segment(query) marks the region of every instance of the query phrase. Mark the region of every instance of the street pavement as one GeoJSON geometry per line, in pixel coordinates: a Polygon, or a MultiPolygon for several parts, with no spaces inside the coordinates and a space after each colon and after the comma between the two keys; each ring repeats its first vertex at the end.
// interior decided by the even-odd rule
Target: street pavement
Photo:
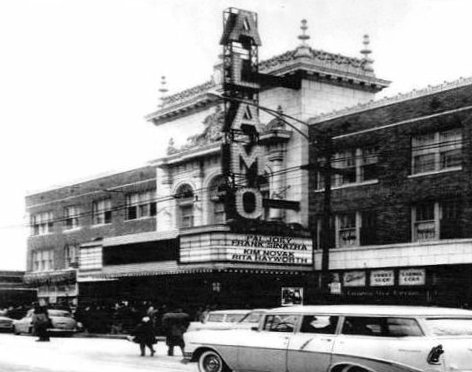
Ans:
{"type": "Polygon", "coordinates": [[[197,372],[196,363],[185,364],[181,363],[182,358],[180,349],[176,348],[174,358],[166,355],[167,348],[164,342],[160,341],[157,346],[157,352],[152,358],[148,355],[141,358],[138,345],[123,339],[79,338],[51,338],[51,342],[35,342],[36,337],[26,336],[17,336],[10,334],[0,334],[0,372],[132,372],[140,371],[167,372],[197,372]]]}

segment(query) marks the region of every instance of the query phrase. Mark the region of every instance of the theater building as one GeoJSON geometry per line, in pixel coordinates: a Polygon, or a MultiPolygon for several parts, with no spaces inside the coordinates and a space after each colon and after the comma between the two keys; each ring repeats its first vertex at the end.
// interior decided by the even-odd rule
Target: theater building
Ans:
{"type": "Polygon", "coordinates": [[[230,84],[238,86],[248,100],[303,121],[321,113],[372,100],[389,82],[375,77],[367,47],[360,59],[313,49],[307,44],[306,22],[302,23],[302,33],[298,47],[264,61],[258,61],[255,49],[260,44],[256,30],[257,23],[251,14],[230,9],[228,13],[222,39],[224,46],[223,61],[215,66],[213,77],[197,86],[163,97],[159,108],[146,117],[158,133],[170,138],[166,156],[148,163],[155,171],[156,204],[155,231],[105,237],[101,240],[81,243],[81,261],[78,279],[81,297],[85,301],[98,298],[141,299],[151,300],[157,303],[199,305],[211,303],[226,307],[264,307],[281,305],[284,290],[284,305],[305,296],[305,302],[312,301],[317,285],[314,273],[312,238],[309,232],[308,185],[308,172],[299,167],[308,163],[308,127],[288,118],[284,121],[246,104],[231,106],[233,102],[223,102],[219,95],[227,94],[230,84]],[[237,39],[245,50],[237,57],[229,45],[237,39]],[[240,142],[227,143],[230,136],[238,137],[240,142]],[[259,79],[240,77],[248,72],[259,79]],[[233,189],[228,187],[229,179],[234,180],[233,189]]]}
{"type": "MultiPolygon", "coordinates": [[[[472,79],[468,78],[389,98],[314,118],[311,122],[318,130],[311,132],[314,140],[319,130],[331,130],[333,145],[333,167],[344,171],[332,176],[331,199],[332,212],[329,269],[331,274],[333,299],[339,302],[364,302],[423,304],[463,307],[472,305],[472,191],[470,182],[472,174],[471,142],[472,118],[472,79]]],[[[310,179],[310,223],[321,229],[324,186],[320,173],[312,172],[310,179]]],[[[315,269],[321,271],[320,241],[316,242],[315,269]]]]}

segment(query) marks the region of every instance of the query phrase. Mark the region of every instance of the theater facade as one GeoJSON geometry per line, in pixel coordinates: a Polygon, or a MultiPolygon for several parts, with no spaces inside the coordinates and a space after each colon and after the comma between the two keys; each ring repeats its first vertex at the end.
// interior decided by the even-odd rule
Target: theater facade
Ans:
{"type": "Polygon", "coordinates": [[[367,52],[360,58],[347,57],[314,49],[309,46],[306,22],[302,22],[302,33],[296,48],[264,61],[259,61],[258,52],[261,42],[257,29],[257,16],[253,13],[231,8],[224,13],[224,28],[221,40],[223,52],[222,61],[216,64],[212,78],[198,86],[169,95],[163,95],[159,108],[146,117],[159,134],[170,139],[166,155],[148,164],[155,169],[155,231],[107,237],[80,245],[80,268],[78,273],[79,301],[134,299],[191,306],[214,304],[224,307],[268,307],[316,301],[317,281],[314,269],[313,235],[308,223],[308,172],[300,167],[308,162],[308,126],[302,122],[322,112],[369,101],[390,82],[376,78],[367,52]]]}

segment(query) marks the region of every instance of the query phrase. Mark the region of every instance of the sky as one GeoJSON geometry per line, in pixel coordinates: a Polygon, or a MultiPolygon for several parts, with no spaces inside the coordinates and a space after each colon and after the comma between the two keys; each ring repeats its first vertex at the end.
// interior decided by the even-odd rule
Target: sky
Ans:
{"type": "Polygon", "coordinates": [[[222,11],[230,6],[258,12],[261,39],[260,58],[264,59],[297,47],[301,19],[308,20],[309,45],[315,48],[359,58],[363,34],[369,34],[376,76],[392,81],[391,87],[379,94],[378,98],[472,75],[472,51],[467,40],[472,34],[471,12],[472,1],[466,0],[161,0],[0,0],[0,168],[2,172],[0,187],[0,270],[24,270],[28,229],[23,197],[28,193],[58,185],[67,184],[102,173],[133,168],[163,155],[169,139],[144,119],[145,115],[155,111],[159,102],[160,76],[166,75],[170,94],[207,81],[222,49],[218,44],[222,29],[222,11]]]}

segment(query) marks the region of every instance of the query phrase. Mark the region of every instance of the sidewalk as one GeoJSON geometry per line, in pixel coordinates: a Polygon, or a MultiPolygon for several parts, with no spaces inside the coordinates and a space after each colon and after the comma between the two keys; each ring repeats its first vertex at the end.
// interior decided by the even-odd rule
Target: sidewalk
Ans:
{"type": "MultiPolygon", "coordinates": [[[[73,337],[78,338],[94,338],[113,339],[126,339],[130,335],[128,334],[104,334],[90,333],[85,331],[83,332],[79,332],[74,334],[73,337]]],[[[156,336],[159,342],[165,341],[166,340],[165,336],[156,336]]]]}

